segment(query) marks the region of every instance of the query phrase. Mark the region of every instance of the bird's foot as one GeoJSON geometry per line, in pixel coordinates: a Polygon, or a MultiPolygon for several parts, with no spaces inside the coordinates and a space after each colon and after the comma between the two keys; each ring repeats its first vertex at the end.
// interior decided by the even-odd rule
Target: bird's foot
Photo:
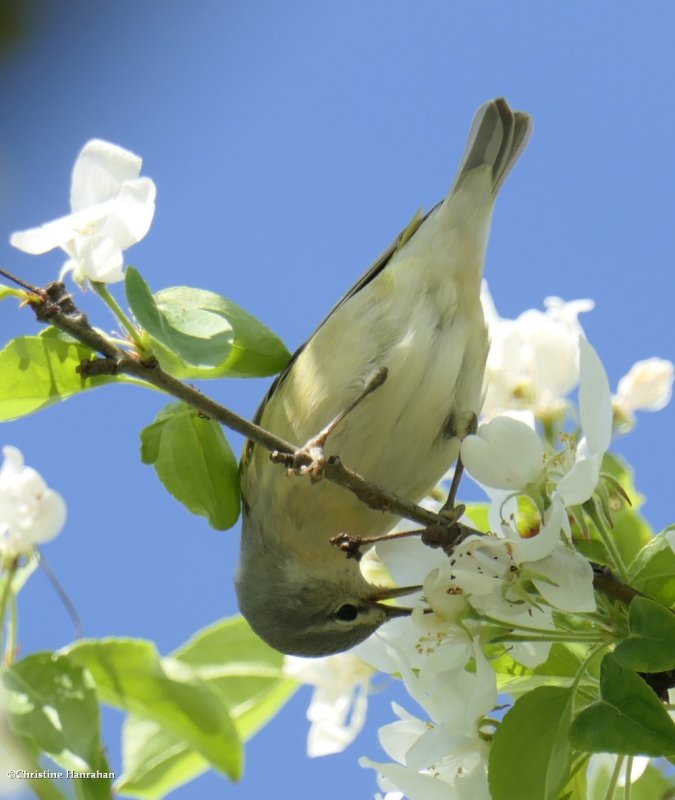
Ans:
{"type": "Polygon", "coordinates": [[[287,475],[309,476],[312,483],[317,482],[323,478],[326,464],[326,457],[324,453],[324,448],[326,436],[322,433],[310,440],[294,454],[293,463],[287,470],[287,475]]]}
{"type": "Polygon", "coordinates": [[[315,436],[310,439],[300,448],[291,454],[274,451],[270,457],[273,462],[286,464],[287,468],[287,475],[309,475],[312,482],[318,482],[323,478],[327,461],[324,451],[325,444],[329,436],[347,416],[352,411],[371,393],[381,386],[386,380],[388,372],[387,367],[380,367],[367,382],[364,387],[334,419],[315,436]]]}

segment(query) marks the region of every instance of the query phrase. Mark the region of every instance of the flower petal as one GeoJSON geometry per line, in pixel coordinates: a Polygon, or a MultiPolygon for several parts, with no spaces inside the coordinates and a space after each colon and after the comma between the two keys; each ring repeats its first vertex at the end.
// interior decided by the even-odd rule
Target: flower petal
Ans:
{"type": "Polygon", "coordinates": [[[529,538],[522,538],[512,543],[514,560],[518,564],[529,562],[538,562],[550,555],[559,544],[565,510],[564,506],[560,499],[555,499],[546,513],[545,521],[536,535],[529,538]]]}
{"type": "Polygon", "coordinates": [[[571,470],[560,481],[557,488],[557,495],[562,498],[565,506],[579,505],[587,501],[594,492],[598,482],[602,460],[602,452],[595,455],[583,457],[575,463],[571,470]]]}
{"type": "Polygon", "coordinates": [[[447,783],[428,774],[423,774],[399,764],[375,762],[367,758],[363,757],[358,760],[360,766],[373,768],[381,775],[388,779],[394,785],[401,790],[409,800],[449,800],[449,787],[447,783]]]}
{"type": "Polygon", "coordinates": [[[481,483],[496,489],[521,489],[537,479],[541,473],[544,452],[542,443],[536,433],[524,423],[509,417],[498,417],[485,424],[480,426],[476,435],[470,435],[463,440],[461,447],[462,462],[470,474],[481,483]]]}
{"type": "Polygon", "coordinates": [[[674,366],[671,361],[654,357],[649,359],[636,362],[626,374],[619,381],[615,401],[622,410],[629,413],[640,410],[647,411],[657,411],[663,409],[671,400],[674,375],[674,366]]]}
{"type": "Polygon", "coordinates": [[[87,237],[79,237],[75,242],[75,260],[79,267],[79,271],[86,277],[93,281],[108,283],[118,282],[124,279],[123,262],[123,255],[121,249],[115,241],[107,236],[97,234],[87,237]]]}
{"type": "Polygon", "coordinates": [[[18,249],[30,254],[42,254],[58,247],[64,248],[79,235],[84,235],[95,232],[100,223],[110,211],[110,204],[101,203],[78,212],[64,216],[35,228],[13,233],[10,237],[10,244],[18,249]]]}
{"type": "Polygon", "coordinates": [[[126,249],[141,240],[147,233],[151,225],[155,211],[156,186],[150,178],[140,178],[123,185],[118,196],[115,200],[110,214],[105,223],[102,232],[114,240],[122,250],[126,249]]]}
{"type": "Polygon", "coordinates": [[[604,453],[608,448],[611,441],[612,427],[612,404],[610,387],[606,372],[599,357],[594,349],[584,337],[580,337],[580,378],[579,403],[581,422],[589,450],[593,454],[604,453]]]}
{"type": "Polygon", "coordinates": [[[561,545],[549,556],[533,565],[537,572],[550,580],[548,581],[533,579],[533,583],[542,596],[554,607],[564,611],[575,612],[595,612],[596,606],[593,585],[593,570],[588,560],[569,547],[561,545]]]}
{"type": "Polygon", "coordinates": [[[116,197],[124,182],[136,179],[140,173],[142,160],[139,156],[117,145],[102,140],[94,139],[86,143],[80,152],[75,163],[72,174],[70,200],[72,210],[77,211],[116,197]]]}

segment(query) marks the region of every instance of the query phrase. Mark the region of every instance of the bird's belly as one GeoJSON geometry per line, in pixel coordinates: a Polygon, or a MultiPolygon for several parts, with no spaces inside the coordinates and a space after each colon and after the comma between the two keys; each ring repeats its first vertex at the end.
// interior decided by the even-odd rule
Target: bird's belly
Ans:
{"type": "MultiPolygon", "coordinates": [[[[471,412],[479,412],[487,336],[479,303],[460,304],[447,280],[441,290],[431,285],[411,287],[417,302],[399,284],[392,288],[380,285],[353,297],[364,307],[350,310],[351,326],[334,314],[343,344],[339,358],[328,364],[320,358],[322,352],[335,350],[321,340],[332,336],[330,324],[319,330],[283,385],[277,408],[285,411],[262,423],[300,446],[317,433],[358,394],[381,366],[388,370],[385,383],[366,397],[338,426],[326,441],[325,455],[339,455],[345,465],[373,483],[416,502],[441,478],[458,454],[459,441],[453,433],[452,422],[465,420],[471,412]]],[[[368,536],[392,527],[393,517],[371,510],[345,489],[325,481],[315,485],[303,478],[286,478],[281,468],[271,471],[267,461],[263,482],[276,502],[277,511],[302,529],[311,520],[313,531],[323,539],[342,531],[368,536]]]]}

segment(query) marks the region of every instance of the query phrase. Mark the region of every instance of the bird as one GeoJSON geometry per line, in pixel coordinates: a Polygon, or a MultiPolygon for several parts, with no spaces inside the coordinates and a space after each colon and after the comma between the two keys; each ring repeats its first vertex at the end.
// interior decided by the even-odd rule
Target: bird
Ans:
{"type": "MultiPolygon", "coordinates": [[[[345,465],[373,483],[417,503],[439,481],[458,457],[461,442],[480,411],[489,340],[479,295],[494,204],[500,187],[525,147],[533,128],[530,114],[513,110],[505,99],[497,97],[477,110],[457,176],[447,196],[425,216],[418,215],[332,310],[272,384],[254,418],[259,425],[290,442],[306,443],[350,406],[322,444],[345,465]]],[[[352,648],[389,620],[411,611],[386,601],[422,588],[373,586],[362,574],[359,563],[330,544],[331,538],[343,533],[366,538],[382,534],[394,527],[397,517],[370,508],[343,487],[329,481],[288,476],[263,447],[248,440],[241,459],[242,529],[239,566],[235,581],[240,610],[252,628],[267,644],[283,653],[304,656],[325,656],[352,648]]]]}

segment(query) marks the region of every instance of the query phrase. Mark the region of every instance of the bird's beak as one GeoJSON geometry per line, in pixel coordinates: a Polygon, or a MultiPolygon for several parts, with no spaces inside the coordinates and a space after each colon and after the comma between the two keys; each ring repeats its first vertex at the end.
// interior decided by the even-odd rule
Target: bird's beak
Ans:
{"type": "Polygon", "coordinates": [[[400,587],[379,587],[368,599],[376,604],[385,610],[390,618],[410,615],[414,609],[411,608],[393,605],[387,605],[382,602],[383,601],[410,594],[420,591],[423,587],[419,585],[414,586],[400,587]]]}

